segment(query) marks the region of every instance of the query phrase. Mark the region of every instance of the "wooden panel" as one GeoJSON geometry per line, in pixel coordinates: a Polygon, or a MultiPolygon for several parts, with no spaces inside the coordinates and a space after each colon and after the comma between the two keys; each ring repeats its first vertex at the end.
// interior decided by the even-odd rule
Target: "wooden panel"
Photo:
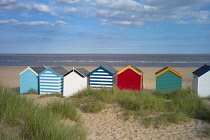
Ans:
{"type": "Polygon", "coordinates": [[[126,89],[137,90],[141,90],[142,85],[141,80],[141,76],[143,75],[140,75],[130,69],[128,69],[122,72],[123,73],[118,74],[117,85],[119,89],[126,89]]]}
{"type": "Polygon", "coordinates": [[[40,94],[47,94],[54,93],[58,93],[62,94],[63,92],[63,77],[61,76],[59,76],[53,73],[54,72],[50,70],[52,69],[48,69],[39,75],[40,87],[40,94]]]}
{"type": "Polygon", "coordinates": [[[163,74],[157,77],[156,78],[156,89],[159,90],[166,92],[177,88],[181,88],[182,86],[182,78],[178,76],[170,71],[168,71],[163,74]]]}
{"type": "Polygon", "coordinates": [[[110,75],[106,70],[102,69],[96,69],[96,70],[90,73],[90,87],[95,88],[112,88],[114,84],[115,79],[114,76],[110,75]],[[114,77],[114,81],[113,79],[114,77]]]}

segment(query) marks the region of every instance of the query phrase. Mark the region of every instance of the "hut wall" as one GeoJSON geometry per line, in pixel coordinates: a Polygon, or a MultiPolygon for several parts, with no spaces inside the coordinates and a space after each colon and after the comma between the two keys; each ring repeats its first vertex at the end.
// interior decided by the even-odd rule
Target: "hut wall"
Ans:
{"type": "Polygon", "coordinates": [[[198,92],[198,76],[194,74],[193,75],[192,88],[197,94],[198,92]]]}
{"type": "Polygon", "coordinates": [[[50,70],[49,69],[40,74],[39,78],[40,84],[40,94],[58,93],[62,94],[63,90],[63,77],[61,76],[59,76],[54,73],[50,70]]]}
{"type": "Polygon", "coordinates": [[[64,77],[64,81],[63,94],[65,96],[71,96],[77,92],[85,88],[87,88],[88,80],[87,82],[87,77],[82,77],[75,72],[72,72],[70,73],[64,77]]]}
{"type": "Polygon", "coordinates": [[[198,78],[198,95],[201,97],[206,97],[210,96],[210,85],[209,87],[210,83],[210,71],[207,72],[201,76],[199,77],[198,78]]]}
{"type": "Polygon", "coordinates": [[[38,76],[33,73],[29,68],[28,70],[27,70],[23,73],[20,75],[20,94],[26,93],[31,89],[32,89],[38,92],[38,76]]]}
{"type": "Polygon", "coordinates": [[[177,88],[182,88],[182,78],[178,76],[170,71],[168,71],[166,72],[161,75],[157,77],[156,78],[156,89],[159,90],[166,92],[177,88]]]}
{"type": "Polygon", "coordinates": [[[117,84],[119,89],[128,89],[137,90],[141,90],[142,84],[142,75],[137,74],[137,73],[130,69],[128,69],[122,72],[123,73],[118,74],[118,78],[117,82],[118,80],[117,84]]]}
{"type": "Polygon", "coordinates": [[[95,88],[104,88],[104,87],[108,88],[112,88],[116,81],[117,76],[115,74],[114,76],[110,75],[110,73],[103,69],[96,69],[96,70],[90,73],[90,87],[95,88]]]}

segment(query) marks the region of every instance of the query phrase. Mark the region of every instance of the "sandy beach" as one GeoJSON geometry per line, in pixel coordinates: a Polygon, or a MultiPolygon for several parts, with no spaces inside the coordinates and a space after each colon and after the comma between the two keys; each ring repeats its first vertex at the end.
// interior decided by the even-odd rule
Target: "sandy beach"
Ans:
{"type": "MultiPolygon", "coordinates": [[[[193,119],[188,123],[180,125],[175,125],[173,124],[169,126],[162,127],[157,129],[152,127],[146,128],[141,124],[141,119],[137,119],[131,118],[125,121],[122,116],[123,114],[122,108],[117,106],[108,104],[106,108],[99,113],[93,114],[89,113],[85,113],[78,109],[79,114],[81,115],[88,133],[87,139],[90,140],[152,140],[166,140],[170,139],[175,140],[181,140],[179,139],[185,140],[192,139],[190,140],[209,139],[201,136],[203,131],[210,128],[210,124],[204,121],[193,119]]],[[[24,70],[27,66],[0,66],[0,83],[13,89],[18,90],[19,86],[19,73],[24,70]]],[[[144,73],[144,89],[155,89],[155,75],[154,77],[155,72],[161,69],[160,67],[139,67],[144,73]]],[[[195,67],[171,67],[185,77],[183,77],[183,88],[191,87],[192,81],[192,72],[198,68],[195,67]]],[[[45,105],[53,100],[65,100],[65,98],[51,97],[43,98],[39,98],[38,99],[39,95],[25,95],[26,97],[31,99],[35,99],[35,103],[42,105],[45,105]]],[[[88,70],[91,71],[97,67],[84,67],[88,70]]],[[[114,67],[118,70],[124,69],[121,67],[114,67]]],[[[73,67],[65,67],[69,70],[73,67]]]]}

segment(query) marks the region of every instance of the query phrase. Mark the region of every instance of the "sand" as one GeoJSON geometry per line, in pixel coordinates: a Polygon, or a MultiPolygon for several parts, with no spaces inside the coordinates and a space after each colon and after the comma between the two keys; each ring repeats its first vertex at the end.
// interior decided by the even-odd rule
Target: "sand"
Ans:
{"type": "MultiPolygon", "coordinates": [[[[123,117],[123,113],[122,108],[114,105],[106,105],[107,107],[97,114],[85,113],[78,109],[79,114],[81,115],[88,133],[87,139],[90,140],[146,140],[150,139],[155,140],[166,140],[170,139],[174,140],[187,139],[185,140],[192,139],[190,140],[210,139],[200,136],[202,135],[202,131],[210,128],[210,124],[204,121],[194,119],[186,124],[178,125],[173,124],[169,126],[162,127],[157,129],[152,127],[146,128],[141,124],[141,118],[137,119],[130,118],[130,119],[125,121],[123,117]]],[[[21,66],[0,66],[0,83],[5,85],[17,91],[19,87],[19,73],[27,67],[21,66]]],[[[139,67],[144,73],[144,89],[155,89],[155,78],[154,73],[162,68],[159,67],[139,67]]],[[[183,88],[191,87],[192,81],[192,72],[198,68],[192,67],[179,67],[175,68],[172,68],[184,76],[183,79],[183,88]]],[[[64,98],[53,97],[37,98],[41,95],[23,95],[30,99],[34,99],[36,104],[43,106],[55,100],[60,100],[62,101],[66,99],[64,98]]],[[[90,71],[94,70],[97,67],[84,67],[90,71]]],[[[121,70],[121,67],[116,67],[116,69],[121,70]]],[[[69,70],[73,67],[65,67],[69,70]]]]}

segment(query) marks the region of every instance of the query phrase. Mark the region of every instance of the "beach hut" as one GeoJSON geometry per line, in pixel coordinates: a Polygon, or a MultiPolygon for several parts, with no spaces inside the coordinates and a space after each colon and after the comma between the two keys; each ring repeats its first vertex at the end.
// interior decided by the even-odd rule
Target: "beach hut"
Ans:
{"type": "Polygon", "coordinates": [[[181,88],[182,88],[182,78],[183,76],[171,68],[167,66],[166,67],[155,73],[156,81],[156,90],[160,90],[166,92],[174,89],[181,88]]]}
{"type": "Polygon", "coordinates": [[[37,93],[39,90],[39,81],[38,77],[39,73],[41,73],[44,69],[45,71],[45,67],[44,66],[34,67],[29,67],[29,66],[19,74],[20,78],[20,94],[27,93],[30,89],[31,91],[31,89],[36,91],[37,93]]]}
{"type": "Polygon", "coordinates": [[[201,97],[209,97],[210,95],[210,85],[209,87],[210,83],[210,66],[205,64],[205,65],[199,68],[193,72],[193,76],[192,89],[201,97]]]}
{"type": "Polygon", "coordinates": [[[47,68],[39,74],[39,87],[40,85],[39,92],[41,94],[45,94],[58,93],[63,94],[63,76],[69,71],[64,68],[64,67],[59,66],[57,67],[51,67],[47,68]]]}
{"type": "Polygon", "coordinates": [[[64,83],[63,92],[63,96],[71,96],[75,93],[85,88],[87,88],[87,86],[89,82],[89,72],[84,68],[78,68],[76,69],[74,68],[66,74],[64,76],[64,83]]]}
{"type": "Polygon", "coordinates": [[[133,65],[129,65],[122,70],[117,73],[117,87],[120,89],[125,89],[138,90],[142,90],[143,88],[143,72],[139,69],[133,65]]]}
{"type": "Polygon", "coordinates": [[[116,86],[116,83],[117,75],[116,75],[118,71],[112,67],[108,65],[103,65],[101,66],[100,66],[91,72],[90,72],[89,76],[90,74],[90,87],[95,88],[112,88],[115,84],[116,86]]]}

